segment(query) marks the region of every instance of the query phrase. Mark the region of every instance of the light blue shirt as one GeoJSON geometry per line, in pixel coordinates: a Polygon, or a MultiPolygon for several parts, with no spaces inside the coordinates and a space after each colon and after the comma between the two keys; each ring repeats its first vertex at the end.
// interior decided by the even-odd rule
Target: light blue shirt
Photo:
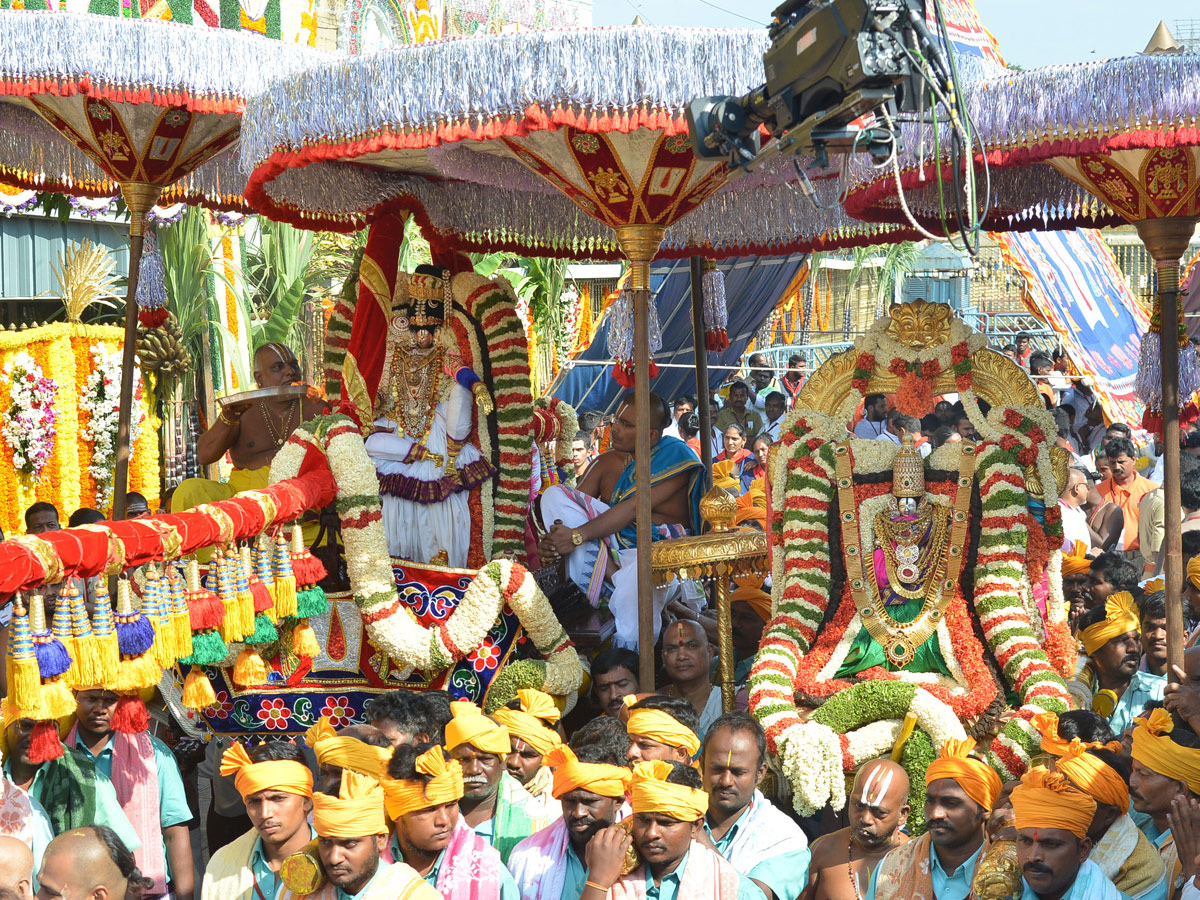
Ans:
{"type": "MultiPolygon", "coordinates": [[[[806,849],[778,854],[757,864],[749,871],[742,874],[767,886],[778,900],[796,900],[807,885],[811,851],[806,849]]],[[[714,839],[706,819],[703,826],[722,857],[728,859],[728,849],[736,838],[744,816],[739,816],[739,820],[732,825],[719,840],[714,839]]]]}
{"type": "MultiPolygon", "coordinates": [[[[953,873],[946,873],[942,867],[935,846],[930,842],[931,865],[930,869],[934,894],[938,900],[965,900],[970,895],[972,877],[983,848],[983,844],[962,864],[953,873]]],[[[867,894],[863,900],[875,900],[876,896],[878,873],[882,863],[872,873],[867,894]]]]}
{"type": "Polygon", "coordinates": [[[1132,725],[1135,717],[1142,716],[1145,705],[1150,701],[1163,701],[1167,679],[1166,675],[1158,676],[1147,672],[1137,671],[1126,689],[1118,701],[1108,721],[1115,734],[1119,736],[1132,725]]]}
{"type": "Polygon", "coordinates": [[[489,845],[494,846],[495,817],[494,814],[473,828],[475,834],[485,839],[489,845]]]}
{"type": "MultiPolygon", "coordinates": [[[[1126,894],[1118,890],[1112,882],[1105,876],[1096,863],[1088,860],[1081,866],[1071,887],[1060,900],[1114,900],[1131,900],[1126,894]]],[[[1039,896],[1034,892],[1023,878],[1021,900],[1040,900],[1039,896]]]]}
{"type": "Polygon", "coordinates": [[[578,856],[568,839],[566,854],[566,871],[564,877],[562,893],[562,900],[579,900],[586,885],[587,875],[587,868],[578,856]]]}
{"type": "MultiPolygon", "coordinates": [[[[505,866],[500,866],[500,900],[521,900],[519,890],[513,877],[505,866]]],[[[439,855],[431,871],[424,877],[424,881],[436,889],[438,876],[445,854],[445,849],[439,855]]],[[[402,855],[397,855],[395,850],[393,859],[403,860],[402,855]]]]}
{"type": "MultiPolygon", "coordinates": [[[[662,876],[659,885],[655,885],[649,865],[645,867],[646,892],[647,900],[678,900],[696,900],[696,898],[678,897],[681,878],[686,868],[689,852],[685,854],[673,871],[662,876]]],[[[737,900],[765,900],[762,891],[751,881],[739,872],[737,900]]]]}
{"type": "MultiPolygon", "coordinates": [[[[264,855],[262,839],[258,837],[255,841],[251,856],[250,865],[253,876],[257,886],[265,900],[272,900],[277,897],[282,887],[282,883],[277,872],[272,870],[264,855]]],[[[311,840],[316,838],[316,833],[310,827],[311,840]]],[[[252,900],[258,900],[257,896],[252,900]]]]}
{"type": "Polygon", "coordinates": [[[387,870],[390,866],[381,859],[375,873],[368,881],[359,892],[353,895],[348,894],[339,887],[336,891],[338,900],[357,900],[367,892],[371,885],[379,876],[383,872],[387,870]]]}
{"type": "Polygon", "coordinates": [[[48,815],[38,800],[30,796],[29,800],[31,805],[32,851],[34,862],[33,875],[33,889],[36,894],[38,886],[36,875],[40,870],[44,852],[54,836],[48,815]]]}

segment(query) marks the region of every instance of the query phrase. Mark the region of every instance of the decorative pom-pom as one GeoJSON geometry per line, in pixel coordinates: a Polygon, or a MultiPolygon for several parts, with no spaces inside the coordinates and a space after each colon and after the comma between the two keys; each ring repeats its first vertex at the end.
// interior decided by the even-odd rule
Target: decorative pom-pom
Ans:
{"type": "Polygon", "coordinates": [[[293,557],[293,570],[297,585],[309,586],[317,584],[325,578],[327,573],[324,565],[311,552],[306,549],[298,556],[293,557]]]}
{"type": "Polygon", "coordinates": [[[263,613],[268,613],[274,610],[274,600],[268,587],[260,581],[254,581],[250,583],[250,590],[253,600],[253,607],[256,614],[263,613]]]}
{"type": "Polygon", "coordinates": [[[57,722],[53,720],[42,720],[35,723],[32,732],[28,754],[31,763],[37,764],[54,760],[62,756],[64,751],[59,732],[57,722]]]}
{"type": "Polygon", "coordinates": [[[216,703],[216,696],[210,680],[199,668],[193,668],[185,679],[182,696],[182,704],[190,709],[199,710],[207,708],[216,703]]]}
{"type": "Polygon", "coordinates": [[[161,327],[168,319],[170,315],[169,311],[165,307],[161,307],[156,309],[143,309],[139,312],[138,319],[139,323],[145,328],[151,330],[161,327]]]}
{"type": "Polygon", "coordinates": [[[267,683],[268,671],[264,661],[257,651],[246,647],[237,657],[233,671],[233,678],[236,683],[244,687],[252,687],[267,683]]]}
{"type": "Polygon", "coordinates": [[[43,683],[41,690],[41,714],[50,719],[59,719],[73,715],[76,711],[76,702],[73,693],[62,679],[53,679],[43,683]]]}
{"type": "Polygon", "coordinates": [[[301,618],[310,618],[322,615],[328,611],[329,605],[325,591],[318,584],[305,589],[297,594],[297,616],[301,618]]]}
{"type": "Polygon", "coordinates": [[[192,637],[192,654],[179,661],[184,664],[193,666],[214,665],[224,660],[228,655],[228,648],[218,632],[213,630],[194,633],[192,637]]]}
{"type": "Polygon", "coordinates": [[[226,611],[220,600],[213,592],[206,590],[200,590],[189,594],[187,604],[191,630],[196,631],[218,628],[225,616],[226,611]]]}
{"type": "Polygon", "coordinates": [[[72,660],[63,642],[53,637],[34,638],[34,648],[39,670],[43,678],[53,678],[66,674],[71,668],[72,660]]]}
{"type": "Polygon", "coordinates": [[[291,635],[292,641],[292,652],[298,656],[310,658],[314,658],[320,654],[321,649],[314,631],[310,624],[306,621],[302,621],[293,628],[291,635]]]}
{"type": "Polygon", "coordinates": [[[248,645],[260,645],[274,642],[278,640],[278,633],[276,627],[265,613],[260,613],[255,616],[255,627],[252,634],[245,637],[243,642],[248,645]]]}
{"type": "Polygon", "coordinates": [[[127,693],[121,695],[118,701],[113,715],[112,724],[113,730],[127,734],[134,734],[147,731],[149,727],[149,716],[143,700],[137,693],[127,693]]]}

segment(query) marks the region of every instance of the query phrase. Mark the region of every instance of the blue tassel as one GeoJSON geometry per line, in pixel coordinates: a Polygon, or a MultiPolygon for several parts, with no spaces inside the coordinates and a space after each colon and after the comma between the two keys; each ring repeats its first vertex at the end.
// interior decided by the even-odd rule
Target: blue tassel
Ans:
{"type": "Polygon", "coordinates": [[[153,627],[144,614],[139,614],[126,622],[123,617],[118,616],[116,622],[119,650],[122,657],[138,657],[150,650],[154,642],[154,631],[153,627]]]}
{"type": "Polygon", "coordinates": [[[50,679],[63,675],[70,669],[72,662],[71,658],[63,643],[55,637],[48,640],[34,642],[34,649],[42,679],[50,679]]]}

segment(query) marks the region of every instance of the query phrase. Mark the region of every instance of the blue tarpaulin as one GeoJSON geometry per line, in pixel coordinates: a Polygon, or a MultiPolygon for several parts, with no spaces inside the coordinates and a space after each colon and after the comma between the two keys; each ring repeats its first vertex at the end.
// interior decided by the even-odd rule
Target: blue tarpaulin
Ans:
{"type": "MultiPolygon", "coordinates": [[[[808,258],[805,253],[781,257],[732,259],[718,263],[725,275],[730,345],[722,354],[709,356],[711,389],[719,386],[730,368],[739,366],[746,347],[781,298],[782,294],[808,258]]],[[[661,373],[651,381],[651,389],[669,401],[680,394],[696,394],[694,342],[692,323],[690,271],[688,259],[664,261],[651,267],[651,282],[663,335],[662,349],[655,357],[661,373]]],[[[612,367],[606,347],[608,319],[599,326],[591,345],[576,358],[573,366],[562,378],[553,394],[578,409],[596,409],[611,414],[624,390],[611,376],[612,367]]]]}

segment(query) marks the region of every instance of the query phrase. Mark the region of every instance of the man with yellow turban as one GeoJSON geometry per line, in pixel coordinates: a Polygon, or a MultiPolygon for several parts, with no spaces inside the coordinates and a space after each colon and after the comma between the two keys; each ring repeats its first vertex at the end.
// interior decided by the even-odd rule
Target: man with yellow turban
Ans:
{"type": "Polygon", "coordinates": [[[1167,679],[1147,672],[1139,672],[1142,654],[1140,614],[1132,595],[1125,591],[1110,594],[1102,608],[1089,610],[1079,620],[1078,636],[1089,658],[1069,686],[1073,695],[1107,720],[1115,733],[1119,735],[1132,725],[1135,716],[1140,715],[1149,701],[1162,701],[1167,679]]]}
{"type": "Polygon", "coordinates": [[[535,689],[519,689],[517,698],[493,713],[493,718],[508,729],[512,751],[504,758],[508,774],[517,780],[542,808],[541,817],[549,821],[558,816],[558,805],[552,795],[552,772],[544,763],[544,757],[563,743],[554,726],[562,715],[550,695],[535,689]]]}
{"type": "Polygon", "coordinates": [[[623,698],[628,710],[626,724],[629,740],[628,758],[632,765],[642,761],[671,760],[689,764],[700,750],[699,717],[691,703],[683,699],[654,694],[639,700],[633,694],[623,698]]]}
{"type": "Polygon", "coordinates": [[[440,746],[425,744],[416,746],[404,745],[397,748],[382,781],[387,815],[396,824],[391,849],[393,859],[407,864],[446,900],[519,900],[520,895],[512,876],[502,863],[498,851],[467,824],[458,806],[464,794],[463,769],[457,760],[448,760],[440,746]]]}
{"type": "Polygon", "coordinates": [[[1090,795],[1074,788],[1064,775],[1038,766],[1027,772],[1012,793],[1017,838],[1016,847],[1022,878],[1021,900],[1122,900],[1126,898],[1088,857],[1093,845],[1088,833],[1096,811],[1096,802],[1090,795]]]}
{"type": "Polygon", "coordinates": [[[581,900],[644,900],[650,896],[663,900],[761,900],[761,890],[720,855],[700,842],[708,800],[698,770],[681,763],[660,760],[637,763],[631,780],[632,820],[630,832],[614,826],[597,833],[588,848],[589,869],[581,900]],[[620,874],[631,842],[642,863],[625,876],[620,874]]]}
{"type": "Polygon", "coordinates": [[[553,767],[553,795],[561,807],[561,818],[518,844],[510,857],[509,868],[517,882],[523,900],[579,900],[589,877],[587,847],[596,833],[612,825],[626,814],[625,796],[631,780],[631,772],[615,747],[601,743],[591,743],[580,747],[577,753],[565,744],[552,751],[546,758],[547,765],[553,767]]]}
{"type": "Polygon", "coordinates": [[[1088,575],[1092,561],[1087,555],[1087,548],[1083,543],[1076,541],[1071,548],[1063,551],[1062,574],[1064,600],[1068,603],[1070,620],[1073,625],[1086,610],[1088,595],[1090,584],[1088,575]]]}
{"type": "Polygon", "coordinates": [[[1130,760],[1122,754],[1120,744],[1085,743],[1077,738],[1066,740],[1058,732],[1058,717],[1052,713],[1041,713],[1033,718],[1032,723],[1042,735],[1041,749],[1051,760],[1050,767],[1064,776],[1072,786],[1089,795],[1096,803],[1096,812],[1088,832],[1093,845],[1089,858],[1118,889],[1135,900],[1165,900],[1167,891],[1165,868],[1156,848],[1130,817],[1129,779],[1131,774],[1130,760]]]}
{"type": "Polygon", "coordinates": [[[511,740],[507,728],[484,714],[469,701],[455,701],[452,705],[453,718],[445,728],[445,748],[449,755],[460,763],[463,773],[464,793],[459,805],[467,824],[496,848],[505,864],[515,844],[547,824],[549,820],[541,805],[505,769],[505,760],[511,751],[511,740]]]}
{"type": "Polygon", "coordinates": [[[924,810],[927,830],[924,835],[891,851],[873,873],[865,900],[916,900],[920,898],[943,900],[965,900],[970,893],[975,870],[987,847],[985,825],[1002,788],[1000,777],[988,764],[970,755],[975,746],[974,739],[946,740],[937,758],[926,769],[926,796],[924,810]]]}
{"type": "Polygon", "coordinates": [[[312,808],[312,774],[300,749],[290,742],[276,741],[259,745],[248,750],[240,743],[232,744],[221,759],[220,774],[233,777],[236,788],[243,798],[253,829],[213,854],[206,869],[200,896],[206,900],[275,900],[281,891],[280,868],[288,857],[303,850],[315,836],[307,820],[312,808]]]}
{"type": "Polygon", "coordinates": [[[1133,731],[1132,754],[1133,761],[1130,788],[1134,809],[1151,817],[1153,830],[1147,833],[1157,848],[1166,868],[1168,884],[1168,897],[1174,899],[1182,887],[1181,868],[1168,817],[1171,813],[1172,801],[1180,797],[1195,797],[1200,795],[1200,736],[1165,710],[1158,707],[1146,718],[1139,718],[1133,731]]]}
{"type": "MultiPolygon", "coordinates": [[[[383,790],[377,780],[346,768],[342,772],[337,795],[318,792],[313,794],[313,825],[318,837],[317,849],[326,883],[319,891],[306,895],[307,900],[441,900],[441,895],[402,860],[390,865],[381,858],[388,845],[388,823],[385,815],[383,790]]],[[[290,893],[280,900],[297,900],[290,893]]]]}
{"type": "Polygon", "coordinates": [[[391,742],[382,732],[370,725],[352,725],[335,732],[327,717],[323,716],[306,733],[305,740],[314,753],[318,766],[315,788],[325,794],[336,795],[342,782],[342,772],[348,770],[378,780],[385,771],[392,752],[391,742]]]}

